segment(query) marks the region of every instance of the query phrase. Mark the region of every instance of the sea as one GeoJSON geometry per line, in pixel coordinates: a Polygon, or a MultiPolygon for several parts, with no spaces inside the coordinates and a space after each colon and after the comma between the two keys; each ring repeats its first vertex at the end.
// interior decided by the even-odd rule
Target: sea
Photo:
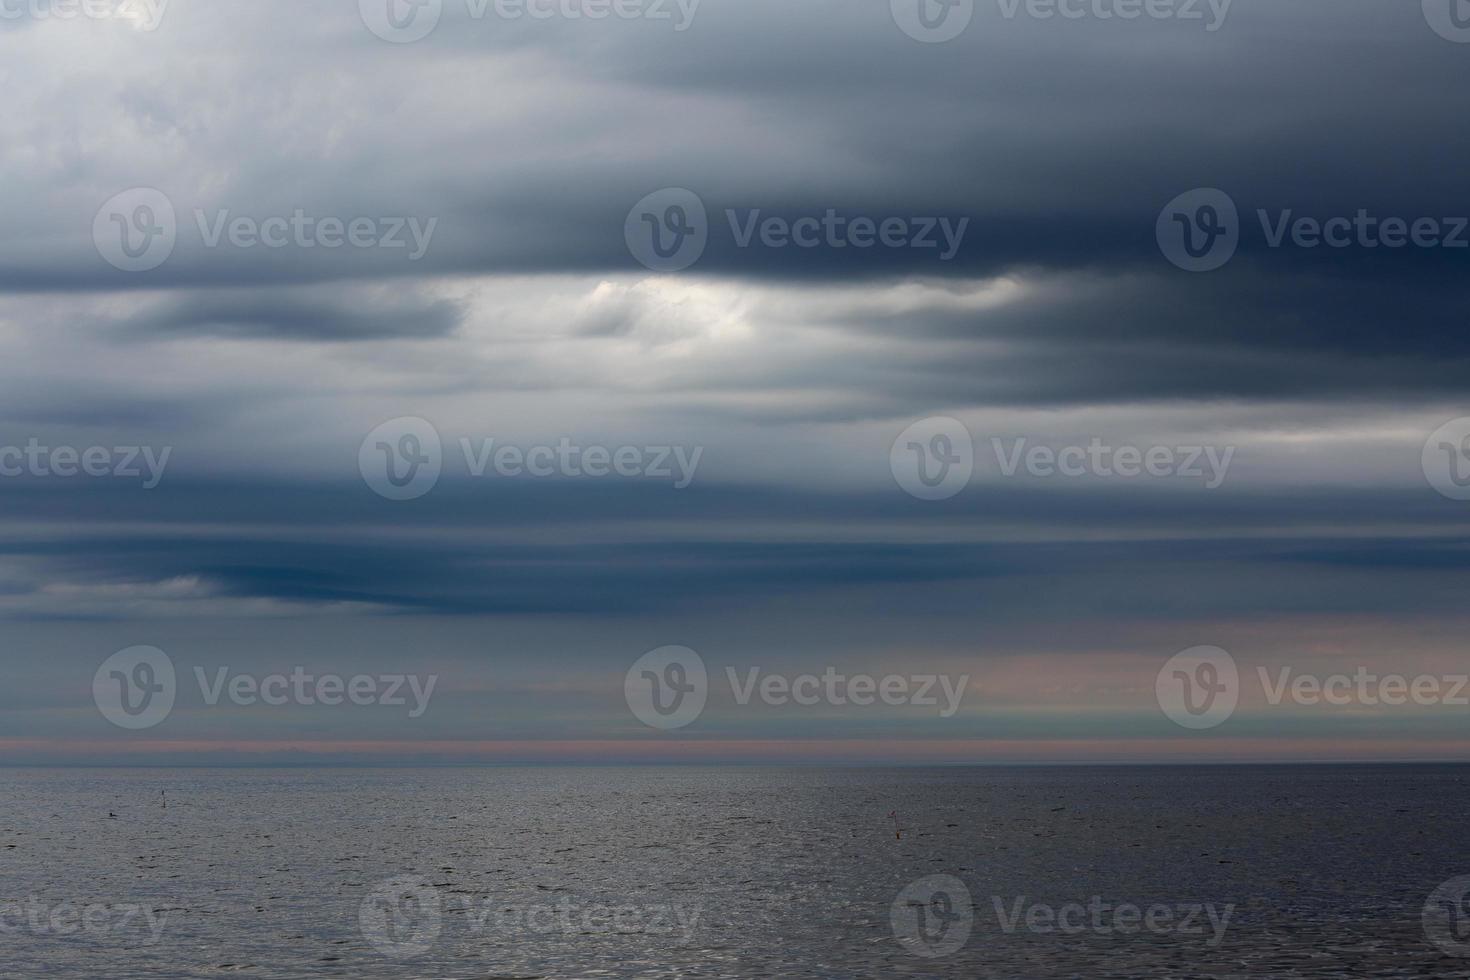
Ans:
{"type": "Polygon", "coordinates": [[[385,769],[0,769],[0,976],[88,978],[427,978],[762,977],[1246,978],[1470,977],[1470,767],[1320,766],[873,768],[518,767],[385,769]]]}

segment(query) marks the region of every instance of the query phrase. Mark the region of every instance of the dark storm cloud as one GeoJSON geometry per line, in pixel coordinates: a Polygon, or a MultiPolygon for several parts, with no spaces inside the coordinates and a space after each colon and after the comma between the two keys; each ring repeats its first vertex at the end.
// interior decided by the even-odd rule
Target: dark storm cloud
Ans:
{"type": "Polygon", "coordinates": [[[1391,275],[1360,277],[1302,272],[1288,276],[1241,265],[1204,278],[1172,274],[1044,280],[1035,293],[997,310],[967,311],[942,308],[860,317],[845,324],[874,334],[910,339],[905,372],[894,370],[885,395],[916,401],[936,397],[955,404],[1026,405],[1221,399],[1416,401],[1463,397],[1470,382],[1470,340],[1460,326],[1470,291],[1461,276],[1391,275]]]}
{"type": "Polygon", "coordinates": [[[141,334],[167,336],[202,336],[334,342],[402,338],[430,338],[453,333],[463,317],[463,308],[450,301],[391,296],[340,298],[317,293],[307,294],[273,290],[269,293],[246,291],[214,291],[196,294],[135,316],[124,326],[141,334]]]}
{"type": "Polygon", "coordinates": [[[450,482],[412,509],[380,500],[359,486],[174,480],[147,494],[98,484],[58,491],[40,484],[8,482],[2,498],[8,515],[35,530],[0,545],[0,566],[18,569],[5,610],[11,618],[132,618],[130,608],[109,602],[107,589],[183,581],[199,583],[184,599],[361,605],[399,614],[619,616],[733,608],[776,593],[821,607],[858,593],[910,605],[965,594],[966,613],[1012,622],[1040,615],[1164,618],[1380,610],[1453,612],[1470,577],[1470,529],[1435,531],[1449,514],[1442,499],[1418,491],[1249,493],[1230,496],[1162,491],[985,489],[936,514],[895,493],[811,494],[724,487],[664,494],[567,482],[498,484],[493,490],[450,482]],[[71,607],[58,611],[37,591],[48,581],[76,591],[71,607]],[[629,530],[653,518],[664,523],[651,540],[629,530]],[[1390,513],[1395,527],[1373,530],[1390,513]]]}
{"type": "MultiPolygon", "coordinates": [[[[932,282],[1011,274],[1046,286],[1001,309],[854,315],[832,322],[913,342],[909,349],[769,366],[768,382],[847,388],[826,407],[755,405],[727,410],[757,418],[899,417],[931,405],[1022,405],[1186,399],[1444,398],[1464,391],[1465,250],[1269,247],[1255,212],[1443,219],[1467,210],[1457,174],[1470,137],[1454,120],[1470,109],[1465,52],[1435,36],[1413,4],[1237,1],[1219,32],[1173,22],[1045,22],[1006,17],[982,1],[970,31],[947,45],[918,45],[895,28],[883,4],[705,4],[682,34],[633,23],[467,21],[453,2],[439,31],[418,45],[383,45],[345,11],[304,12],[287,49],[296,82],[289,114],[272,111],[287,91],[257,76],[235,102],[224,99],[238,67],[221,57],[198,85],[180,87],[141,69],[124,86],[88,92],[87,112],[116,110],[120,144],[138,140],[140,153],[105,160],[43,131],[64,167],[8,184],[0,279],[13,289],[187,290],[123,319],[142,335],[333,341],[447,336],[461,325],[465,311],[444,299],[352,297],[347,281],[412,282],[427,276],[503,272],[641,274],[622,240],[629,207],[657,187],[689,186],[710,211],[711,245],[689,274],[752,282],[893,284],[913,275],[932,282]],[[289,215],[299,208],[314,216],[400,215],[439,220],[431,246],[417,263],[396,251],[203,247],[202,219],[289,215]],[[845,217],[968,220],[954,259],[940,262],[939,249],[739,247],[731,219],[823,217],[832,208],[845,217]],[[130,183],[162,188],[176,206],[181,242],[162,268],[136,275],[108,268],[88,240],[95,206],[130,183]],[[1159,255],[1153,220],[1174,195],[1199,185],[1225,188],[1239,204],[1245,234],[1234,262],[1210,275],[1180,273],[1159,255]],[[328,63],[356,71],[352,93],[310,83],[328,63]],[[528,66],[513,83],[493,73],[472,87],[473,67],[528,66]],[[228,159],[230,179],[203,188],[196,173],[228,159]],[[241,143],[247,109],[269,114],[251,145],[241,143]],[[362,99],[384,111],[342,124],[362,99]],[[47,199],[59,182],[70,191],[63,206],[47,199]],[[315,137],[327,125],[333,132],[329,154],[315,137]],[[457,119],[446,129],[429,110],[457,119]]],[[[278,45],[282,24],[264,11],[211,15],[180,5],[151,48],[164,68],[188,46],[217,51],[220,15],[249,49],[278,45]]],[[[638,310],[603,306],[580,322],[588,338],[629,336],[638,310]]],[[[700,385],[762,387],[737,368],[700,385]]]]}
{"type": "MultiPolygon", "coordinates": [[[[1434,35],[1413,3],[1239,0],[1219,32],[1171,22],[1077,23],[1007,19],[983,1],[971,31],[947,45],[919,45],[894,28],[884,4],[800,3],[706,4],[691,30],[678,34],[641,24],[455,22],[418,45],[384,45],[346,19],[307,9],[289,48],[297,83],[291,112],[278,114],[252,146],[230,138],[224,123],[285,93],[252,72],[259,89],[230,104],[209,84],[179,87],[143,71],[128,85],[91,94],[98,111],[117,111],[123,133],[155,143],[152,155],[108,161],[57,143],[64,165],[45,179],[71,182],[66,208],[11,184],[0,281],[14,289],[266,284],[455,273],[638,271],[623,243],[622,225],[633,202],[661,186],[687,186],[706,199],[714,235],[698,270],[707,274],[808,279],[988,275],[1028,266],[1049,269],[1157,268],[1153,219],[1172,196],[1196,186],[1223,187],[1250,216],[1257,207],[1328,216],[1364,209],[1413,219],[1465,211],[1456,171],[1470,148],[1465,128],[1444,123],[1470,110],[1470,87],[1445,82],[1468,74],[1462,51],[1434,35]],[[265,218],[298,208],[316,216],[414,216],[440,220],[432,246],[418,263],[390,251],[203,248],[198,213],[265,218]],[[919,248],[738,248],[725,213],[821,217],[829,207],[853,218],[944,216],[971,220],[961,251],[948,263],[919,248]],[[164,266],[145,275],[120,274],[100,262],[88,238],[94,211],[109,194],[133,184],[160,187],[178,209],[180,247],[164,266]],[[382,118],[334,130],[330,155],[317,155],[315,136],[355,106],[349,95],[378,103],[382,118]],[[311,84],[328,61],[357,73],[354,93],[311,84]],[[513,87],[496,73],[474,89],[472,66],[526,65],[513,87]],[[202,161],[231,168],[229,181],[203,190],[193,173],[202,161]],[[514,96],[494,113],[481,110],[498,89],[514,96]],[[458,118],[447,131],[429,110],[458,118]],[[357,27],[348,46],[332,33],[357,27]]],[[[1266,251],[1256,230],[1242,250],[1288,276],[1300,267],[1347,275],[1406,261],[1380,252],[1266,251]]],[[[215,46],[212,18],[232,18],[244,44],[270,48],[283,26],[267,12],[211,14],[179,4],[168,26],[185,45],[215,46]]],[[[161,33],[153,50],[162,69],[182,53],[161,33]]],[[[1456,275],[1458,259],[1418,255],[1411,261],[1456,275]]],[[[208,71],[213,86],[240,84],[225,60],[208,71]]]]}
{"type": "Polygon", "coordinates": [[[216,420],[241,406],[239,402],[230,400],[207,401],[202,399],[140,396],[120,388],[109,391],[101,384],[89,390],[60,392],[43,383],[18,380],[0,392],[0,419],[11,433],[18,427],[34,428],[53,426],[99,430],[120,427],[142,431],[175,429],[184,418],[199,424],[216,420]]]}

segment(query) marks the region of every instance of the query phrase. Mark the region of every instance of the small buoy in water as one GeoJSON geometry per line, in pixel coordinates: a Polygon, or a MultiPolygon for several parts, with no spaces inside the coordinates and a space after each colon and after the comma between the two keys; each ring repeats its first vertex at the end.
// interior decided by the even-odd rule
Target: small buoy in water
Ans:
{"type": "Polygon", "coordinates": [[[896,811],[896,810],[890,812],[889,816],[894,822],[896,839],[901,840],[902,832],[896,811]]]}

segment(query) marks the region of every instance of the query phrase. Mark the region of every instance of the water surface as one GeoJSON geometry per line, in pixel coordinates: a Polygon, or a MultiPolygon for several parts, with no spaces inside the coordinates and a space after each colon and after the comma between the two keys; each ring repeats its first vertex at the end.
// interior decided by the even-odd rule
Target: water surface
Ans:
{"type": "Polygon", "coordinates": [[[59,977],[363,977],[367,978],[616,977],[1262,977],[1465,976],[1470,966],[1426,938],[1420,912],[1436,886],[1470,870],[1464,827],[1470,804],[1470,768],[1426,767],[1198,767],[912,769],[490,768],[347,770],[0,770],[0,975],[59,977]],[[900,892],[937,876],[962,882],[972,902],[964,944],[947,952],[963,907],[921,908],[937,926],[915,940],[891,915],[900,892]],[[1046,928],[1049,913],[1088,905],[1175,909],[1175,928],[1123,930],[1109,918],[1069,931],[1046,928]],[[1224,933],[1210,930],[1204,907],[1231,912],[1224,933]],[[1200,909],[1201,932],[1180,931],[1189,908],[1200,909]],[[71,927],[89,906],[95,928],[71,927]]]}

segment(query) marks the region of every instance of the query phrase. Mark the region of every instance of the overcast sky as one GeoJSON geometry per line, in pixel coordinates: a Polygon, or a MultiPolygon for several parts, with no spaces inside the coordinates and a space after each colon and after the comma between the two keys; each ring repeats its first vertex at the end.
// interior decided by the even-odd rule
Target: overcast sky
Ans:
{"type": "Polygon", "coordinates": [[[59,0],[0,0],[0,618],[0,763],[760,760],[921,762],[1467,758],[1466,705],[1271,704],[1260,673],[1464,675],[1470,557],[1470,422],[1435,431],[1470,414],[1469,235],[1470,39],[1445,0],[1160,0],[1129,20],[1130,0],[1063,0],[1070,17],[1009,0],[623,0],[611,15],[533,0],[543,18],[469,0],[105,1],[81,16],[59,0]],[[961,706],[739,703],[726,673],[968,677],[961,706]],[[196,676],[262,678],[298,667],[313,675],[437,677],[428,706],[210,703],[196,676]],[[666,644],[697,650],[711,679],[704,714],[674,731],[643,724],[624,698],[629,667],[666,644]],[[1199,645],[1227,650],[1240,669],[1239,709],[1208,731],[1171,722],[1155,683],[1171,656],[1199,645]],[[164,650],[178,676],[173,711],[144,730],[110,724],[93,693],[104,660],[138,644],[164,650]],[[961,474],[937,490],[915,479],[920,454],[959,446],[961,474]],[[382,467],[423,451],[428,472],[397,488],[382,467]],[[656,248],[684,222],[686,251],[666,260],[656,248]],[[1296,220],[1339,221],[1331,243],[1296,220]]]}

